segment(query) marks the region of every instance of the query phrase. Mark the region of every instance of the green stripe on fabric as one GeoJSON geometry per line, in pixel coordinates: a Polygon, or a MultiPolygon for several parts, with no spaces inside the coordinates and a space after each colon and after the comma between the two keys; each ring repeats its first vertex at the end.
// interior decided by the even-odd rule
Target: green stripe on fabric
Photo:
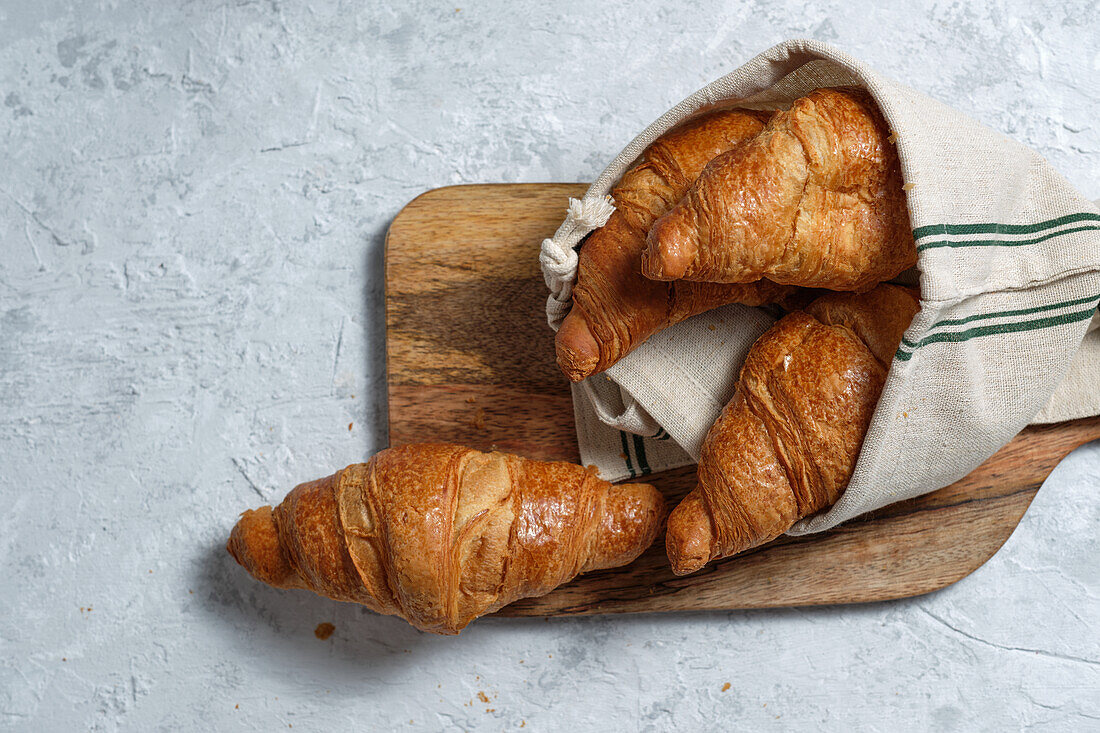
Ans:
{"type": "Polygon", "coordinates": [[[1019,225],[996,223],[962,224],[938,224],[921,226],[913,229],[914,240],[929,236],[949,234],[977,234],[981,233],[1000,234],[1025,234],[1039,232],[1050,228],[1080,221],[1100,221],[1100,215],[1086,212],[1080,212],[1032,224],[1019,225]]]}
{"type": "Polygon", "coordinates": [[[622,454],[631,479],[636,478],[637,474],[630,457],[630,453],[626,433],[620,430],[620,434],[622,450],[622,454]]]}
{"type": "Polygon", "coordinates": [[[958,241],[950,240],[938,240],[917,245],[917,252],[938,248],[948,247],[953,248],[989,246],[1011,247],[1031,245],[1064,235],[1086,231],[1100,231],[1100,225],[1090,225],[1055,231],[1036,238],[1024,240],[962,240],[958,241]]]}
{"type": "MultiPolygon", "coordinates": [[[[1100,299],[1096,294],[1085,297],[1063,302],[1029,308],[978,314],[963,318],[942,320],[935,323],[929,327],[928,331],[947,326],[960,325],[978,320],[1025,315],[1079,305],[1100,299]]],[[[912,348],[916,348],[917,344],[903,337],[902,343],[912,348]]]]}
{"type": "Polygon", "coordinates": [[[652,472],[647,462],[643,437],[634,434],[633,441],[636,455],[641,471],[641,475],[646,475],[652,472]]]}
{"type": "MultiPolygon", "coordinates": [[[[989,335],[1022,332],[1035,330],[1082,321],[1092,317],[1096,310],[1096,306],[1092,306],[1087,309],[1067,314],[1028,321],[1017,322],[976,327],[965,331],[934,334],[924,338],[911,348],[915,349],[932,343],[949,342],[963,342],[971,339],[989,335]]],[[[895,358],[901,361],[906,361],[912,358],[914,351],[905,351],[903,346],[896,351],[895,358]]]]}

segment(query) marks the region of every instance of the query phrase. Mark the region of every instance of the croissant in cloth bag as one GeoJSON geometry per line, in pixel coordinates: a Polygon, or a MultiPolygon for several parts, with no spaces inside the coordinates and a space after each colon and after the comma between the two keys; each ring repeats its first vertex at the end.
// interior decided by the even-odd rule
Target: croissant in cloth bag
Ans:
{"type": "Polygon", "coordinates": [[[734,395],[706,436],[698,468],[698,485],[669,516],[666,549],[675,574],[697,571],[709,561],[734,554],[777,538],[800,520],[833,505],[848,484],[888,372],[904,332],[920,307],[915,294],[907,288],[884,284],[863,295],[831,293],[782,318],[753,345],[742,367],[734,395]]]}
{"type": "Polygon", "coordinates": [[[641,270],[646,276],[661,280],[684,280],[720,283],[749,283],[766,277],[779,283],[846,291],[865,291],[915,265],[917,257],[903,188],[899,159],[885,122],[868,93],[854,88],[820,88],[795,101],[789,110],[778,112],[756,138],[714,159],[679,203],[653,225],[648,234],[641,270]]]}
{"type": "Polygon", "coordinates": [[[299,485],[277,506],[246,511],[233,529],[226,549],[256,578],[278,588],[304,588],[333,599],[360,603],[379,613],[402,616],[418,629],[455,635],[474,619],[521,598],[543,595],[580,573],[628,564],[654,541],[664,518],[664,498],[648,484],[611,485],[577,464],[541,462],[499,452],[485,453],[455,445],[419,444],[384,450],[364,464],[351,465],[329,477],[299,485]]]}
{"type": "MultiPolygon", "coordinates": [[[[979,123],[960,111],[889,77],[841,49],[815,40],[791,39],[764,51],[669,108],[621,151],[569,211],[553,237],[543,241],[539,256],[548,288],[547,320],[555,328],[567,310],[577,267],[568,255],[581,236],[602,224],[600,202],[640,153],[660,135],[714,103],[782,110],[752,142],[711,162],[715,170],[766,139],[808,170],[813,162],[817,178],[806,175],[806,188],[822,200],[863,202],[863,194],[845,200],[832,161],[852,159],[836,141],[832,118],[814,96],[858,88],[871,98],[875,135],[862,137],[897,158],[908,217],[903,261],[874,272],[881,259],[868,258],[870,277],[858,267],[842,269],[797,242],[761,253],[742,248],[726,228],[768,231],[769,217],[790,216],[789,205],[739,211],[712,206],[716,200],[703,193],[710,170],[667,216],[682,236],[667,239],[693,253],[682,274],[663,262],[648,273],[660,277],[694,278],[704,256],[738,273],[737,280],[763,277],[790,284],[797,277],[830,277],[829,289],[840,289],[841,275],[852,292],[864,291],[918,257],[920,306],[893,359],[846,488],[833,505],[795,523],[787,533],[801,535],[824,531],[862,514],[948,486],[973,471],[1028,424],[1047,424],[1100,415],[1100,315],[1100,206],[1063,177],[1037,151],[979,123]]],[[[751,309],[727,306],[674,325],[610,369],[606,377],[573,389],[578,438],[583,464],[596,466],[606,478],[631,475],[642,447],[654,472],[698,462],[706,436],[732,395],[744,356],[770,324],[751,309]],[[622,431],[638,435],[631,450],[622,450],[622,431]]],[[[799,206],[790,231],[836,231],[820,207],[799,206]]],[[[745,176],[740,191],[751,195],[760,181],[778,181],[770,192],[791,190],[777,169],[776,176],[745,176]]],[[[882,218],[873,208],[834,207],[874,217],[849,219],[853,231],[882,218]]],[[[825,242],[827,254],[836,242],[848,242],[844,235],[825,242]]],[[[1039,113],[1024,106],[1015,113],[1027,118],[1039,113]]],[[[660,243],[662,223],[650,227],[660,243]]]]}
{"type": "Polygon", "coordinates": [[[733,302],[756,305],[779,301],[794,289],[763,280],[746,284],[668,283],[648,279],[641,274],[641,257],[647,232],[654,221],[678,202],[711,159],[760,133],[770,113],[738,109],[712,111],[675,127],[652,143],[611,192],[617,208],[605,224],[586,239],[579,253],[577,281],[572,292],[573,303],[556,336],[557,361],[564,374],[576,382],[608,368],[653,334],[698,313],[733,302]]]}

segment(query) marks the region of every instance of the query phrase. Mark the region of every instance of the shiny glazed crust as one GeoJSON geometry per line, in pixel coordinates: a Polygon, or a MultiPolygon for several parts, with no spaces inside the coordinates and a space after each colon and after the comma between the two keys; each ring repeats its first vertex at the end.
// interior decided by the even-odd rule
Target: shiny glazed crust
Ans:
{"type": "Polygon", "coordinates": [[[572,307],[556,336],[557,361],[564,374],[575,382],[606,369],[658,331],[693,315],[733,302],[757,305],[778,301],[793,289],[765,281],[736,285],[685,282],[665,283],[648,279],[641,274],[640,259],[650,225],[681,198],[711,159],[761,132],[769,114],[733,109],[708,112],[673,129],[651,144],[612,192],[617,208],[603,228],[592,233],[581,247],[572,307]]]}
{"type": "Polygon", "coordinates": [[[754,344],[743,365],[734,395],[706,436],[700,457],[697,486],[670,514],[665,546],[673,569],[678,575],[696,571],[713,559],[726,557],[777,538],[799,520],[833,505],[846,488],[900,339],[920,306],[909,289],[884,284],[863,295],[836,293],[820,297],[803,310],[786,315],[754,344]]]}
{"type": "Polygon", "coordinates": [[[897,154],[884,120],[866,91],[851,88],[819,89],[796,101],[789,110],[777,113],[758,136],[712,160],[682,200],[649,229],[641,272],[653,279],[745,284],[766,278],[783,284],[863,293],[917,263],[897,154]]]}
{"type": "Polygon", "coordinates": [[[278,507],[246,511],[233,530],[226,549],[257,579],[279,588],[305,588],[333,599],[360,603],[380,613],[402,616],[421,630],[456,634],[473,619],[521,598],[542,595],[582,572],[628,564],[654,541],[664,516],[664,499],[656,489],[646,484],[611,485],[582,467],[569,463],[535,461],[499,452],[487,453],[452,445],[423,444],[384,450],[367,463],[351,465],[331,476],[295,487],[278,507]]]}

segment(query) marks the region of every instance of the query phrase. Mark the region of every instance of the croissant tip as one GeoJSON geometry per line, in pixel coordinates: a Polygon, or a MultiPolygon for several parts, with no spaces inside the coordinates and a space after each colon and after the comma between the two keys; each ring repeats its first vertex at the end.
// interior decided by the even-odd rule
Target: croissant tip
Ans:
{"type": "Polygon", "coordinates": [[[681,279],[686,273],[686,260],[677,254],[679,250],[674,239],[675,232],[673,231],[666,214],[653,225],[647,236],[646,245],[641,258],[641,273],[650,280],[671,281],[681,279]]]}
{"type": "Polygon", "coordinates": [[[599,364],[599,348],[583,316],[572,310],[565,318],[555,338],[556,360],[560,369],[571,382],[579,382],[596,372],[599,364]]]}
{"type": "Polygon", "coordinates": [[[665,541],[665,548],[673,573],[679,576],[695,572],[703,568],[712,557],[714,538],[710,517],[697,493],[693,491],[669,515],[665,541]]]}
{"type": "Polygon", "coordinates": [[[586,364],[580,359],[571,353],[563,353],[559,351],[557,362],[559,368],[571,383],[577,383],[582,381],[594,373],[594,364],[586,364]]]}
{"type": "Polygon", "coordinates": [[[272,507],[264,506],[257,509],[243,511],[226,544],[227,551],[237,562],[255,578],[270,585],[281,588],[302,587],[299,576],[285,555],[279,536],[272,507]]]}
{"type": "Polygon", "coordinates": [[[678,554],[674,545],[670,543],[671,537],[666,534],[666,552],[669,558],[671,570],[675,576],[682,576],[694,573],[701,569],[706,565],[707,557],[684,557],[678,554]]]}

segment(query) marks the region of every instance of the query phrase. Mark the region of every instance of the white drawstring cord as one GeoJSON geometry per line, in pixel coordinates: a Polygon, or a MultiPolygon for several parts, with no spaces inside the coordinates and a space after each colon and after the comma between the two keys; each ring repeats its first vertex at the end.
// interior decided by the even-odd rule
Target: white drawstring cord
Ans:
{"type": "Polygon", "coordinates": [[[545,282],[551,293],[547,301],[547,321],[555,331],[570,308],[572,290],[577,271],[578,257],[575,246],[590,232],[604,225],[615,210],[614,201],[610,196],[586,196],[581,199],[570,198],[566,218],[553,236],[543,240],[540,253],[540,262],[545,282]]]}

